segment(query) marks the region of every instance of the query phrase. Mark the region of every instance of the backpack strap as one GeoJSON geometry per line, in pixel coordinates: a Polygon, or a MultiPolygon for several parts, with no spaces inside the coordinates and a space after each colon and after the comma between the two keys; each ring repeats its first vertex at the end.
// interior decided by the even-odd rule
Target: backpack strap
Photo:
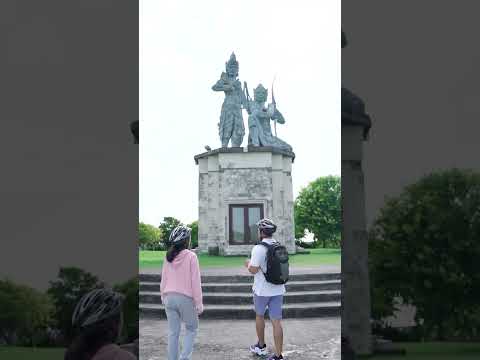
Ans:
{"type": "MultiPolygon", "coordinates": [[[[261,241],[257,244],[260,245],[264,245],[262,246],[266,247],[267,251],[266,255],[267,267],[268,269],[268,259],[269,253],[273,247],[273,244],[269,244],[263,241],[261,241]]],[[[260,271],[262,271],[262,273],[267,274],[265,273],[264,273],[262,268],[260,266],[260,271]]]]}
{"type": "Polygon", "coordinates": [[[269,244],[263,241],[261,241],[257,244],[260,245],[262,245],[266,247],[268,249],[269,249],[275,245],[279,244],[278,241],[274,241],[273,244],[269,244]]]}
{"type": "Polygon", "coordinates": [[[258,243],[258,245],[262,245],[266,247],[268,249],[270,249],[272,245],[268,244],[265,242],[262,241],[258,243]]]}

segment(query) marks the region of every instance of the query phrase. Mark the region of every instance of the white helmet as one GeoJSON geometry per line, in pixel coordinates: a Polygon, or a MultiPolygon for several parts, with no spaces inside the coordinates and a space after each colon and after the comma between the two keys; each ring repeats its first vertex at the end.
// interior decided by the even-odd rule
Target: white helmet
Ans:
{"type": "Polygon", "coordinates": [[[169,239],[170,245],[179,244],[190,239],[191,233],[191,228],[188,227],[183,225],[180,225],[175,228],[171,233],[169,239]]]}
{"type": "Polygon", "coordinates": [[[277,227],[273,221],[267,218],[263,218],[265,219],[262,219],[256,224],[259,230],[260,230],[269,235],[273,234],[276,231],[277,227]]]}
{"type": "Polygon", "coordinates": [[[113,291],[109,289],[95,289],[84,295],[77,304],[72,316],[72,325],[76,327],[85,327],[92,325],[119,313],[122,311],[122,304],[124,299],[124,295],[113,291]]]}

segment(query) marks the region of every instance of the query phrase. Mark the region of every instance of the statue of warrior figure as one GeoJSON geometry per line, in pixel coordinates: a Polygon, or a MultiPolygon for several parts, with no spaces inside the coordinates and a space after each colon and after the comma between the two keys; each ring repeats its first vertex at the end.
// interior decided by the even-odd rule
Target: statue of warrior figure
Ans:
{"type": "MultiPolygon", "coordinates": [[[[246,94],[247,100],[247,111],[249,115],[248,119],[249,131],[249,145],[258,146],[271,146],[283,149],[283,150],[292,151],[292,147],[287,143],[272,134],[270,121],[272,120],[281,124],[285,124],[285,120],[283,116],[278,110],[274,102],[269,104],[267,108],[265,105],[268,95],[268,91],[261,83],[254,90],[254,97],[253,102],[246,94]]],[[[248,90],[245,83],[245,91],[249,91],[248,90]]]]}
{"type": "Polygon", "coordinates": [[[219,127],[219,134],[222,145],[222,147],[227,147],[230,140],[233,147],[240,147],[242,143],[245,134],[245,130],[242,113],[242,105],[246,104],[245,96],[242,89],[241,83],[238,78],[239,65],[233,52],[228,62],[226,62],[226,72],[221,73],[221,77],[212,88],[215,91],[223,91],[225,94],[225,99],[222,106],[219,127]]]}

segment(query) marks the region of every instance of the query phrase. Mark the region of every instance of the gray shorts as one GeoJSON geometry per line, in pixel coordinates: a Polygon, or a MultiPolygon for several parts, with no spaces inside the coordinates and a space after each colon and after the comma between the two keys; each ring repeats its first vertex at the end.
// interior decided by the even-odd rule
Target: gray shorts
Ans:
{"type": "Polygon", "coordinates": [[[256,314],[260,316],[264,316],[267,308],[268,307],[270,319],[275,320],[282,320],[282,315],[283,295],[271,296],[272,297],[264,296],[258,296],[254,293],[254,302],[255,310],[256,314]]]}

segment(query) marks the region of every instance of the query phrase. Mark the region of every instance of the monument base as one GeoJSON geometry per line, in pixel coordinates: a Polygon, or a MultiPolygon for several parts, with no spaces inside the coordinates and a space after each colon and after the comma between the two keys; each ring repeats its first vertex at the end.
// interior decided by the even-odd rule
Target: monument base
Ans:
{"type": "Polygon", "coordinates": [[[223,256],[238,255],[249,255],[252,248],[258,240],[256,222],[263,217],[271,218],[279,227],[273,237],[288,248],[289,253],[294,254],[296,250],[294,234],[293,197],[291,172],[295,154],[291,152],[271,147],[238,147],[216,149],[194,156],[199,168],[199,228],[198,232],[199,252],[204,253],[216,253],[223,256]]]}

